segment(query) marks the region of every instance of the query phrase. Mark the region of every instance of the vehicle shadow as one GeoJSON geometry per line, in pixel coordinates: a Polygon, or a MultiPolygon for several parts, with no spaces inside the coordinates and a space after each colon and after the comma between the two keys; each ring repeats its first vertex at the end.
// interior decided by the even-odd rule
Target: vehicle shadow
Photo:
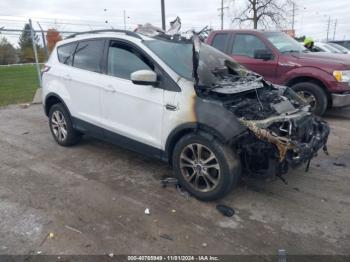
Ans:
{"type": "Polygon", "coordinates": [[[324,116],[325,119],[329,119],[327,118],[333,119],[337,119],[342,120],[340,119],[350,120],[350,107],[345,107],[347,108],[334,108],[327,110],[327,111],[324,116]]]}

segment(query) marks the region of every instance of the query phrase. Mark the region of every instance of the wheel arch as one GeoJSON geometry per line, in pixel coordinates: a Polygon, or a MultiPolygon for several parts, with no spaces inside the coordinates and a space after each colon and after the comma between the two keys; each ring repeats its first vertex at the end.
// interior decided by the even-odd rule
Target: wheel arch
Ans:
{"type": "Polygon", "coordinates": [[[215,138],[216,139],[223,143],[227,143],[228,139],[222,134],[220,132],[209,126],[201,123],[186,123],[179,126],[172,131],[169,135],[166,142],[165,147],[165,154],[164,159],[168,161],[171,166],[172,164],[172,157],[174,148],[177,142],[184,136],[191,133],[196,133],[194,134],[200,133],[204,136],[210,140],[215,138]]]}
{"type": "Polygon", "coordinates": [[[45,99],[44,108],[46,116],[48,116],[51,108],[54,105],[58,103],[62,103],[66,109],[70,116],[71,116],[70,112],[67,106],[62,98],[58,95],[54,93],[49,93],[46,97],[45,99]]]}
{"type": "Polygon", "coordinates": [[[327,103],[328,107],[330,107],[332,102],[331,95],[326,86],[322,81],[314,77],[308,76],[297,76],[287,81],[286,86],[291,87],[296,84],[304,82],[309,82],[315,84],[321,88],[325,93],[327,97],[327,103]]]}

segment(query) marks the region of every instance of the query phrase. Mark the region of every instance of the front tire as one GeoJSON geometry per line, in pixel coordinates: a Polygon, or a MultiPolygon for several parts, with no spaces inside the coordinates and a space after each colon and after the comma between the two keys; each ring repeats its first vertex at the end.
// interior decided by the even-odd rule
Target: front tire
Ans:
{"type": "Polygon", "coordinates": [[[308,103],[311,107],[311,111],[315,114],[321,116],[324,114],[327,108],[328,103],[327,98],[327,96],[325,92],[321,87],[316,84],[309,82],[302,82],[296,84],[292,86],[292,89],[308,103]]]}
{"type": "Polygon", "coordinates": [[[55,140],[59,145],[64,146],[70,146],[75,144],[81,139],[81,134],[74,130],[70,116],[67,110],[63,104],[59,103],[54,105],[50,108],[49,115],[49,124],[51,132],[55,140]]]}
{"type": "Polygon", "coordinates": [[[229,147],[221,143],[216,139],[209,139],[204,136],[196,134],[188,134],[181,138],[176,145],[173,152],[173,165],[176,177],[177,177],[181,185],[196,198],[205,201],[210,201],[218,199],[230,192],[233,187],[237,185],[240,177],[241,171],[240,161],[229,147]]]}

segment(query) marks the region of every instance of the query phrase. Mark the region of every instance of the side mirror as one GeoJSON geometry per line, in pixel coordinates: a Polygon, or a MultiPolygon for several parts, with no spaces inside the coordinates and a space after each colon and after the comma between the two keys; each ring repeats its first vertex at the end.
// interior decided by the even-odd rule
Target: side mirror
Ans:
{"type": "Polygon", "coordinates": [[[260,59],[264,60],[264,61],[273,59],[273,54],[270,50],[266,49],[258,49],[254,51],[254,58],[256,59],[260,59]]]}
{"type": "Polygon", "coordinates": [[[154,72],[150,70],[139,70],[132,73],[131,74],[131,80],[134,84],[141,85],[156,85],[157,83],[157,74],[154,72]]]}

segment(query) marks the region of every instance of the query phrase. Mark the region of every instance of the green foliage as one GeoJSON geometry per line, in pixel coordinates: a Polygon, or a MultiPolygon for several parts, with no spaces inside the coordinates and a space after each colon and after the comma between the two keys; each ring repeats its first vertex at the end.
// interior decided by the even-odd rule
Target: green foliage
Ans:
{"type": "MultiPolygon", "coordinates": [[[[24,27],[18,42],[19,48],[19,52],[20,62],[23,63],[31,63],[35,62],[35,58],[33,48],[30,25],[27,22],[24,27]]],[[[39,50],[42,49],[39,45],[39,38],[34,32],[34,37],[36,46],[38,53],[43,52],[39,50]]],[[[39,60],[41,63],[44,59],[44,57],[40,57],[39,55],[39,60]]]]}
{"type": "Polygon", "coordinates": [[[17,54],[15,48],[12,46],[11,42],[10,44],[4,36],[1,40],[0,38],[0,65],[4,65],[16,63],[18,60],[17,54]]]}
{"type": "Polygon", "coordinates": [[[38,76],[37,74],[35,65],[27,65],[23,66],[1,66],[0,69],[0,106],[19,103],[31,102],[34,96],[36,90],[39,86],[38,76]]]}

